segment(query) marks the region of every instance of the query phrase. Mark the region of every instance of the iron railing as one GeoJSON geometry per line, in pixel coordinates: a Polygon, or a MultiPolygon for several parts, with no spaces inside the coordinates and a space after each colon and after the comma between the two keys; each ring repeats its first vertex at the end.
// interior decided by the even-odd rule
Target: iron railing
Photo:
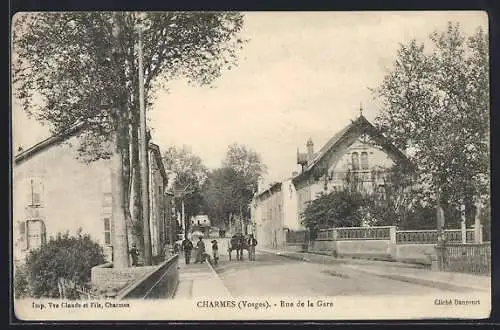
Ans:
{"type": "MultiPolygon", "coordinates": [[[[396,233],[396,242],[399,244],[435,244],[438,240],[438,230],[397,230],[396,233]]],[[[452,243],[462,243],[462,231],[459,229],[449,229],[444,231],[446,241],[452,243]]],[[[474,229],[466,229],[466,242],[470,243],[474,242],[474,229]]]]}
{"type": "Polygon", "coordinates": [[[438,264],[441,271],[467,273],[491,276],[491,247],[490,243],[476,244],[446,243],[446,244],[436,246],[438,253],[438,264]]]}
{"type": "Polygon", "coordinates": [[[390,240],[390,226],[385,227],[382,226],[378,227],[347,227],[324,229],[319,231],[317,238],[319,240],[336,240],[340,241],[345,240],[390,240]]]}
{"type": "Polygon", "coordinates": [[[286,234],[286,244],[289,245],[299,245],[308,244],[310,240],[309,236],[309,232],[308,230],[304,230],[294,231],[288,230],[286,234]]]}

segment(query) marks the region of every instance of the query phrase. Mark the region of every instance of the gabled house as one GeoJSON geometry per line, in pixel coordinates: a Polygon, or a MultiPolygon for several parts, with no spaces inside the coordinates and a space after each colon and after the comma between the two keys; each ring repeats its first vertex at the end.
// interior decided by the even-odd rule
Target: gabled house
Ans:
{"type": "Polygon", "coordinates": [[[327,193],[343,188],[347,173],[356,177],[361,187],[367,191],[372,191],[385,183],[383,176],[385,171],[398,162],[409,162],[405,154],[397,148],[364,117],[361,115],[332,137],[319,151],[315,152],[313,142],[310,138],[306,144],[307,152],[302,153],[297,150],[297,162],[301,167],[301,171],[290,178],[256,194],[253,203],[254,221],[263,246],[274,247],[282,247],[286,241],[286,232],[291,230],[305,229],[301,224],[301,215],[310,201],[315,200],[320,193],[327,193]]]}
{"type": "MultiPolygon", "coordinates": [[[[26,255],[30,250],[38,248],[58,233],[67,233],[74,235],[79,232],[89,235],[102,246],[107,259],[111,262],[113,235],[111,173],[110,160],[98,160],[87,164],[77,159],[77,150],[71,146],[76,142],[76,133],[82,128],[83,124],[76,124],[60,134],[54,135],[25,150],[21,150],[14,158],[13,171],[12,203],[13,217],[12,221],[13,247],[13,258],[15,262],[23,262],[26,255]]],[[[162,254],[162,248],[169,235],[173,193],[166,189],[169,182],[162,160],[159,148],[156,144],[149,142],[149,169],[150,225],[153,256],[162,254]]]]}

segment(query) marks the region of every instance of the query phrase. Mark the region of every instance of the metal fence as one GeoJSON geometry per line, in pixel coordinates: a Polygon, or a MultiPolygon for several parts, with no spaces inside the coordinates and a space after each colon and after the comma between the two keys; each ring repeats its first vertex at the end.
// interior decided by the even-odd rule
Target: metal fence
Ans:
{"type": "MultiPolygon", "coordinates": [[[[438,234],[437,230],[397,230],[396,233],[396,242],[399,244],[435,244],[438,240],[438,234]]],[[[454,243],[462,243],[462,233],[460,229],[449,229],[444,231],[445,237],[447,242],[454,243]]],[[[466,229],[466,242],[470,243],[474,242],[474,229],[466,229]]]]}
{"type": "Polygon", "coordinates": [[[474,244],[448,243],[443,246],[437,246],[436,248],[438,252],[438,264],[441,271],[468,273],[479,275],[484,275],[491,276],[491,248],[490,243],[474,244]]]}
{"type": "Polygon", "coordinates": [[[288,230],[286,234],[286,241],[287,245],[299,245],[308,244],[310,239],[309,238],[309,232],[306,230],[294,231],[288,230]]]}

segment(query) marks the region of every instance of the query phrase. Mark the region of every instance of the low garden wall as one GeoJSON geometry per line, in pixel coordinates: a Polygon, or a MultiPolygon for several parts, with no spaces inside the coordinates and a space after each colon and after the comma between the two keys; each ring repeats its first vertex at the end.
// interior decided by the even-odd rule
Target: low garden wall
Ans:
{"type": "MultiPolygon", "coordinates": [[[[308,252],[332,255],[340,257],[373,258],[384,260],[388,260],[430,265],[432,260],[437,254],[435,247],[437,240],[437,230],[398,230],[393,226],[387,226],[385,227],[359,227],[333,228],[322,230],[318,233],[317,239],[309,243],[308,252]]],[[[444,232],[447,242],[455,244],[464,241],[468,244],[472,244],[475,240],[474,229],[467,229],[464,233],[459,229],[449,229],[444,232]]],[[[287,249],[294,251],[301,248],[301,244],[295,242],[292,244],[287,244],[287,249]]]]}
{"type": "Polygon", "coordinates": [[[112,297],[116,295],[119,291],[131,283],[158,268],[158,266],[131,267],[120,269],[114,269],[112,263],[108,263],[96,266],[91,269],[91,283],[94,291],[98,296],[112,297]]]}
{"type": "Polygon", "coordinates": [[[178,255],[177,254],[155,267],[155,269],[130,284],[117,293],[117,299],[147,299],[172,298],[174,295],[178,285],[179,281],[178,255]]]}
{"type": "Polygon", "coordinates": [[[435,247],[435,244],[418,243],[414,244],[396,244],[396,251],[395,260],[405,262],[427,265],[431,265],[432,256],[436,256],[437,255],[435,247]]]}
{"type": "Polygon", "coordinates": [[[340,257],[378,258],[392,259],[396,254],[394,241],[396,228],[391,225],[386,227],[369,227],[371,228],[357,227],[336,228],[320,231],[317,239],[311,243],[310,252],[326,253],[340,257]]]}
{"type": "Polygon", "coordinates": [[[335,255],[339,257],[377,258],[388,259],[393,259],[394,254],[394,245],[388,240],[345,240],[341,241],[327,240],[316,240],[312,242],[309,252],[315,252],[323,254],[335,255]]]}

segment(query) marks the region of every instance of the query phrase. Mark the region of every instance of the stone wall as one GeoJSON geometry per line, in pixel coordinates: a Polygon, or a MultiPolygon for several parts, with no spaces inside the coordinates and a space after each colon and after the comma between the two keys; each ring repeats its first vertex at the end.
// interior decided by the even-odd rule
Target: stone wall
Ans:
{"type": "Polygon", "coordinates": [[[431,256],[437,256],[435,244],[396,244],[396,260],[401,261],[430,265],[431,263],[431,256]]]}
{"type": "Polygon", "coordinates": [[[116,297],[118,300],[127,299],[159,299],[172,298],[174,295],[178,285],[179,281],[178,255],[175,255],[170,258],[159,265],[152,271],[139,278],[120,291],[116,297]]]}
{"type": "Polygon", "coordinates": [[[390,240],[353,240],[351,241],[347,240],[343,241],[325,240],[314,240],[311,245],[311,252],[326,253],[339,256],[340,257],[358,257],[362,258],[364,257],[368,258],[375,257],[391,259],[395,256],[393,245],[390,240]]]}
{"type": "Polygon", "coordinates": [[[116,293],[120,290],[134,281],[157,269],[159,266],[132,267],[121,269],[112,268],[112,263],[106,263],[108,264],[99,265],[92,268],[91,273],[91,283],[93,288],[97,293],[101,294],[105,292],[112,292],[116,293]]]}

